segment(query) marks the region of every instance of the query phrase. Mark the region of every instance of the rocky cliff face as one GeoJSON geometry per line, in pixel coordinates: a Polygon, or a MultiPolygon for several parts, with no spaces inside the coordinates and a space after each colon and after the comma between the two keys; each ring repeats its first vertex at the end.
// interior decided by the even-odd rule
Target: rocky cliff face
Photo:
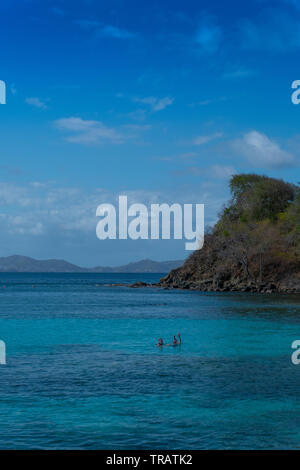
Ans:
{"type": "Polygon", "coordinates": [[[298,188],[281,180],[251,174],[249,175],[236,175],[232,178],[230,183],[232,198],[222,212],[219,220],[215,227],[206,235],[203,248],[193,253],[180,268],[174,269],[158,283],[159,287],[221,292],[234,291],[270,293],[274,292],[283,293],[300,293],[300,192],[298,188]]]}
{"type": "Polygon", "coordinates": [[[281,293],[300,293],[300,263],[279,262],[278,260],[268,260],[264,267],[264,273],[263,280],[256,279],[250,279],[246,276],[242,267],[237,263],[224,263],[224,259],[204,244],[203,249],[199,252],[194,253],[185,263],[182,267],[173,270],[157,284],[159,287],[196,290],[210,292],[230,292],[230,291],[270,293],[276,292],[281,293]]]}

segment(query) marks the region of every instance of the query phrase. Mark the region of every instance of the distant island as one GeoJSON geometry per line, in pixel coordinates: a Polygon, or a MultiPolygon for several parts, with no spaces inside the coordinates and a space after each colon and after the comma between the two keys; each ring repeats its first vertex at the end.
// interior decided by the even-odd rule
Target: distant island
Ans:
{"type": "Polygon", "coordinates": [[[202,249],[191,254],[182,267],[174,269],[158,283],[159,287],[188,289],[204,291],[224,292],[233,291],[271,293],[275,292],[284,293],[300,293],[300,189],[298,185],[287,183],[282,180],[254,174],[240,174],[232,177],[230,181],[231,199],[222,210],[218,221],[215,226],[207,231],[202,249]]]}
{"type": "Polygon", "coordinates": [[[25,272],[32,273],[36,272],[47,273],[127,273],[165,273],[184,264],[182,260],[166,261],[154,261],[149,259],[145,259],[137,262],[133,262],[122,266],[114,267],[105,267],[99,266],[92,268],[87,268],[81,267],[63,260],[50,259],[46,260],[37,260],[29,257],[16,255],[5,257],[0,257],[0,272],[25,272]]]}

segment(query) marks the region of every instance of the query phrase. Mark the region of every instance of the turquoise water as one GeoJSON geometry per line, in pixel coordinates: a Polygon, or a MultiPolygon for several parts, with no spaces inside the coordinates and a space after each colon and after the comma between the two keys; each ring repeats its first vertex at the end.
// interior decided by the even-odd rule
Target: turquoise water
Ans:
{"type": "Polygon", "coordinates": [[[7,366],[0,366],[0,449],[277,449],[300,448],[300,367],[291,363],[291,343],[300,337],[300,296],[261,295],[240,293],[206,293],[164,290],[152,288],[134,289],[107,286],[112,282],[157,281],[160,275],[54,274],[0,274],[0,339],[5,341],[7,349],[7,366]],[[180,330],[183,346],[158,348],[154,345],[160,336],[168,342],[180,330]]]}

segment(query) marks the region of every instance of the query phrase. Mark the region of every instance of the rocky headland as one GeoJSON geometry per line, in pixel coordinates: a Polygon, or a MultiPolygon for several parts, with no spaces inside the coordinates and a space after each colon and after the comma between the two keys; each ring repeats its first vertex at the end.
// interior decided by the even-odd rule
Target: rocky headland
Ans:
{"type": "Polygon", "coordinates": [[[253,174],[242,174],[233,176],[230,181],[231,199],[223,209],[215,226],[206,232],[203,248],[192,253],[181,267],[171,270],[169,274],[160,280],[156,286],[169,289],[188,289],[209,292],[228,292],[293,293],[300,293],[300,192],[298,186],[276,179],[253,174]]]}

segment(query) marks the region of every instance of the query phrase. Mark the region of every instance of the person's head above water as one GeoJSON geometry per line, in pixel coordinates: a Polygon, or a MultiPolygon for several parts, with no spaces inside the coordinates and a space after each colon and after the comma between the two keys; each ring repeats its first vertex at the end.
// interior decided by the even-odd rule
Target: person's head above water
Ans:
{"type": "Polygon", "coordinates": [[[173,337],[173,344],[176,344],[177,343],[177,339],[175,335],[173,337]]]}
{"type": "Polygon", "coordinates": [[[158,340],[158,345],[163,345],[163,340],[164,339],[160,338],[158,340]]]}

